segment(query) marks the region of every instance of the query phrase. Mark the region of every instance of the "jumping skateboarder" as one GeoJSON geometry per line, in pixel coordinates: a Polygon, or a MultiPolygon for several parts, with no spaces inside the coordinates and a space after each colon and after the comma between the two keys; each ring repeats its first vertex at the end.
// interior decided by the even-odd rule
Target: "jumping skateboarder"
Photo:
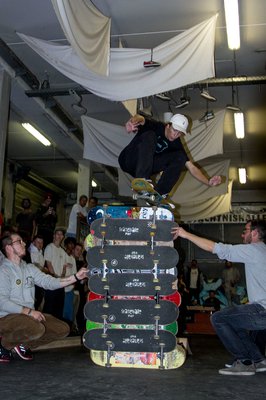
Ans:
{"type": "Polygon", "coordinates": [[[165,124],[161,122],[150,120],[146,120],[142,115],[136,115],[129,120],[125,126],[128,133],[134,132],[136,135],[120,154],[118,159],[121,169],[136,178],[143,178],[150,180],[152,175],[162,172],[161,176],[154,189],[163,196],[166,197],[178,180],[182,171],[185,166],[194,177],[199,181],[208,186],[215,186],[221,184],[221,176],[215,176],[211,178],[206,177],[190,160],[181,142],[180,137],[188,133],[189,122],[186,116],[179,114],[175,114],[171,119],[169,123],[165,124]]]}

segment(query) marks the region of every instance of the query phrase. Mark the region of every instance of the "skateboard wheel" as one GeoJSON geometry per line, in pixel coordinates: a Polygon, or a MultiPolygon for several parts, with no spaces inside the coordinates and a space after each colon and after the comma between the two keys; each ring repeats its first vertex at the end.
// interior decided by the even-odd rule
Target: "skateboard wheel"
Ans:
{"type": "Polygon", "coordinates": [[[160,319],[160,317],[158,316],[155,316],[154,318],[156,322],[156,320],[159,321],[160,319]]]}
{"type": "Polygon", "coordinates": [[[103,282],[106,282],[107,280],[106,276],[105,278],[101,278],[102,283],[103,282]]]}
{"type": "Polygon", "coordinates": [[[106,333],[102,333],[101,336],[102,338],[106,338],[107,336],[107,334],[106,333]]]}
{"type": "Polygon", "coordinates": [[[106,291],[110,289],[109,285],[105,285],[104,287],[104,291],[105,289],[106,291]]]}
{"type": "Polygon", "coordinates": [[[158,278],[154,278],[153,281],[154,283],[158,283],[159,281],[159,279],[158,278]]]}
{"type": "Polygon", "coordinates": [[[160,309],[161,307],[161,305],[159,304],[157,304],[153,307],[156,309],[160,309]]]}
{"type": "Polygon", "coordinates": [[[103,308],[109,308],[109,304],[108,303],[104,303],[103,306],[103,308]]]}
{"type": "Polygon", "coordinates": [[[155,288],[155,291],[161,291],[161,286],[155,286],[154,290],[155,288]]]}
{"type": "Polygon", "coordinates": [[[161,337],[158,335],[154,335],[154,339],[157,340],[161,337]]]}
{"type": "Polygon", "coordinates": [[[101,316],[103,320],[105,320],[109,317],[107,315],[103,315],[101,316]]]}

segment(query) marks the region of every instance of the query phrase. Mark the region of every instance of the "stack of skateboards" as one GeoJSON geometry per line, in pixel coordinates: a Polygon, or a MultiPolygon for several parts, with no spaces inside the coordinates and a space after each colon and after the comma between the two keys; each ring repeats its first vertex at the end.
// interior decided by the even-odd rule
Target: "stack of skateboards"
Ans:
{"type": "Polygon", "coordinates": [[[91,231],[98,239],[98,245],[88,249],[87,255],[90,293],[84,309],[87,329],[83,337],[84,344],[90,351],[91,358],[96,364],[104,366],[155,368],[168,369],[177,368],[182,365],[185,359],[185,350],[176,342],[178,310],[180,303],[180,296],[177,290],[177,272],[178,254],[173,246],[171,228],[176,225],[169,210],[156,207],[144,207],[140,209],[116,206],[110,207],[106,206],[94,214],[95,221],[91,221],[91,231]]]}

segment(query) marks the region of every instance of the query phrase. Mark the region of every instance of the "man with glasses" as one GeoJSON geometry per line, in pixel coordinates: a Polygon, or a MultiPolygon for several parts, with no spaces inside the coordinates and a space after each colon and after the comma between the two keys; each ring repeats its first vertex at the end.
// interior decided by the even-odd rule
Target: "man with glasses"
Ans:
{"type": "Polygon", "coordinates": [[[220,339],[226,348],[234,357],[234,363],[226,365],[226,368],[220,369],[219,373],[225,375],[253,375],[257,372],[266,372],[265,345],[266,311],[266,222],[258,220],[248,220],[242,234],[243,244],[235,245],[217,243],[195,235],[186,231],[182,228],[178,227],[173,230],[174,238],[180,237],[190,241],[202,249],[215,254],[221,259],[245,264],[245,269],[247,289],[249,303],[225,308],[213,314],[211,318],[212,325],[220,339]],[[261,338],[264,333],[264,352],[261,343],[261,338]],[[258,345],[257,336],[260,336],[260,345],[258,345]]]}
{"type": "Polygon", "coordinates": [[[1,239],[1,244],[2,250],[6,257],[0,269],[0,363],[7,363],[11,360],[12,356],[18,356],[24,360],[32,360],[32,354],[29,348],[35,348],[39,346],[67,336],[69,332],[69,326],[64,322],[50,315],[34,309],[34,284],[45,289],[54,290],[63,288],[87,277],[86,269],[82,268],[75,274],[65,278],[56,278],[44,273],[37,267],[32,264],[28,264],[22,259],[25,254],[25,244],[22,239],[18,234],[13,233],[8,236],[1,239]]]}
{"type": "Polygon", "coordinates": [[[202,183],[208,186],[215,186],[221,184],[221,176],[206,177],[201,171],[189,158],[184,148],[180,138],[188,133],[189,126],[189,122],[187,117],[181,114],[176,114],[171,117],[170,122],[166,124],[153,120],[147,120],[142,116],[137,114],[126,123],[126,131],[129,133],[133,132],[135,135],[131,142],[123,150],[120,154],[118,159],[121,169],[135,178],[144,178],[150,181],[152,175],[162,173],[154,189],[166,198],[167,196],[177,182],[184,167],[188,169],[192,176],[202,183]]]}

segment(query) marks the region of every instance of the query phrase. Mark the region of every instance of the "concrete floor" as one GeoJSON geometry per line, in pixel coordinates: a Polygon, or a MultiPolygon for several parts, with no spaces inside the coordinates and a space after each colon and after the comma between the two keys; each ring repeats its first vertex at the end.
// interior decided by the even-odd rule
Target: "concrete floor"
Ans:
{"type": "Polygon", "coordinates": [[[179,369],[167,371],[138,369],[104,368],[94,365],[90,359],[88,351],[80,345],[58,349],[39,350],[34,355],[34,360],[30,362],[15,360],[7,365],[0,365],[0,393],[3,400],[76,399],[112,400],[116,399],[129,400],[143,399],[148,400],[201,400],[212,399],[235,400],[242,399],[255,400],[265,399],[266,393],[266,373],[260,373],[250,377],[235,377],[218,375],[218,369],[223,367],[225,362],[231,359],[215,335],[190,335],[189,342],[193,355],[189,356],[183,366],[179,369]]]}

